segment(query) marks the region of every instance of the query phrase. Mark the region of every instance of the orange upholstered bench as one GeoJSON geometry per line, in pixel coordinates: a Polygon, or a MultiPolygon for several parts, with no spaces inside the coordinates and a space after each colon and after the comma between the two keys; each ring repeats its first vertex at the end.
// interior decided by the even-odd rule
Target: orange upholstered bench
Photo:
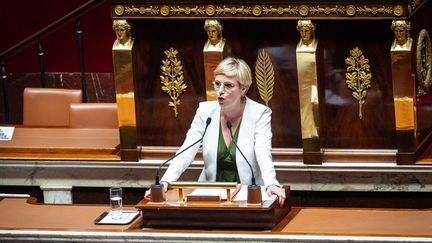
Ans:
{"type": "Polygon", "coordinates": [[[82,102],[82,91],[78,89],[41,88],[24,88],[23,115],[23,125],[30,126],[46,126],[69,127],[69,107],[71,103],[77,103],[82,102]]]}
{"type": "Polygon", "coordinates": [[[70,105],[70,116],[69,124],[71,128],[118,128],[118,124],[117,105],[116,103],[75,103],[70,105]]]}

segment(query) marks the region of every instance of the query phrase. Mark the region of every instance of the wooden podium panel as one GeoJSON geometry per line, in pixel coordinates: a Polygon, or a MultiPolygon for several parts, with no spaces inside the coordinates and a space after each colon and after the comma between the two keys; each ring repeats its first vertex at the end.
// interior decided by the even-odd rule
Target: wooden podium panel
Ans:
{"type": "Polygon", "coordinates": [[[290,211],[289,196],[290,191],[288,186],[284,186],[287,197],[283,208],[280,208],[277,201],[266,200],[261,204],[248,204],[247,201],[237,201],[229,202],[225,201],[213,202],[187,202],[187,200],[183,203],[178,203],[178,189],[169,190],[166,195],[167,201],[160,203],[151,202],[147,199],[144,199],[135,206],[142,211],[143,219],[143,228],[178,228],[189,229],[193,228],[198,229],[226,229],[269,230],[274,228],[290,211]]]}

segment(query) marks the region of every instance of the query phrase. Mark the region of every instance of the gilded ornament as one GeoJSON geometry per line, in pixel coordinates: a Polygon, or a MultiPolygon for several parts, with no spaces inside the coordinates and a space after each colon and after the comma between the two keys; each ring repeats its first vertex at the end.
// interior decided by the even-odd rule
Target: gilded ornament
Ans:
{"type": "Polygon", "coordinates": [[[309,10],[308,6],[304,5],[301,5],[299,8],[299,14],[302,16],[307,16],[309,12],[309,10]]]}
{"type": "Polygon", "coordinates": [[[185,13],[189,15],[191,12],[191,8],[187,7],[185,9],[185,13]]]}
{"type": "Polygon", "coordinates": [[[359,107],[359,119],[362,119],[362,109],[367,93],[367,89],[371,87],[371,82],[372,74],[370,73],[370,69],[369,60],[363,55],[361,50],[357,47],[356,47],[350,51],[351,56],[345,59],[345,63],[347,64],[346,77],[346,81],[348,88],[352,90],[352,96],[358,101],[359,107]]]}
{"type": "Polygon", "coordinates": [[[280,16],[281,15],[284,13],[284,9],[282,7],[278,7],[280,8],[277,8],[277,12],[280,16]]]}
{"type": "Polygon", "coordinates": [[[146,11],[147,10],[143,7],[140,7],[139,10],[139,12],[141,15],[145,13],[146,11]]]}
{"type": "Polygon", "coordinates": [[[416,66],[418,82],[418,89],[417,96],[419,97],[427,94],[431,86],[432,82],[432,55],[431,42],[430,37],[426,29],[422,29],[419,34],[417,41],[416,60],[416,66]]]}
{"type": "MultiPolygon", "coordinates": [[[[230,15],[235,15],[235,17],[245,17],[267,15],[271,14],[273,15],[277,14],[283,17],[294,17],[314,15],[322,16],[331,15],[337,17],[342,17],[359,15],[363,17],[373,17],[378,14],[382,17],[388,17],[395,16],[399,17],[403,15],[405,11],[405,6],[396,4],[382,5],[366,5],[361,6],[349,5],[335,5],[301,4],[269,6],[258,4],[250,5],[184,5],[180,6],[176,5],[146,6],[138,8],[133,5],[116,5],[123,7],[124,10],[114,10],[116,14],[122,14],[133,15],[138,13],[142,15],[157,15],[164,16],[187,15],[199,16],[230,15]]],[[[419,1],[407,5],[407,11],[410,12],[414,7],[418,7],[419,1]]],[[[280,16],[271,16],[277,18],[280,16]]]]}
{"type": "Polygon", "coordinates": [[[324,13],[324,14],[328,15],[332,13],[335,14],[344,14],[345,12],[345,8],[341,6],[329,7],[325,7],[323,8],[318,5],[315,7],[310,7],[310,9],[309,11],[311,15],[320,14],[324,13]]]}
{"type": "Polygon", "coordinates": [[[123,14],[125,10],[124,6],[122,5],[117,5],[114,7],[114,11],[117,16],[119,16],[123,15],[123,14]]]}
{"type": "Polygon", "coordinates": [[[224,5],[221,7],[216,7],[216,13],[220,15],[224,15],[228,13],[235,15],[238,13],[240,14],[244,14],[248,15],[252,13],[251,7],[248,7],[242,6],[238,8],[234,7],[229,8],[224,5]]]}
{"type": "Polygon", "coordinates": [[[215,6],[213,5],[207,5],[205,11],[208,16],[213,16],[215,13],[215,6]]]}
{"type": "Polygon", "coordinates": [[[403,6],[399,5],[396,5],[393,10],[394,15],[400,17],[398,16],[402,16],[404,11],[404,10],[403,6]]]}
{"type": "Polygon", "coordinates": [[[159,13],[159,11],[158,7],[149,6],[148,8],[140,7],[142,8],[137,8],[133,5],[131,6],[126,6],[125,9],[125,14],[132,15],[136,13],[140,13],[142,15],[147,14],[154,15],[159,13]]]}
{"type": "Polygon", "coordinates": [[[410,3],[412,4],[408,4],[408,9],[410,13],[414,11],[414,9],[418,7],[421,3],[423,0],[414,0],[410,3]]]}
{"type": "Polygon", "coordinates": [[[169,7],[170,6],[164,5],[160,8],[160,12],[162,16],[168,16],[170,12],[169,7]]]}
{"type": "Polygon", "coordinates": [[[134,6],[133,4],[132,6],[128,7],[130,6],[126,6],[125,9],[125,13],[131,15],[129,14],[134,14],[135,12],[139,12],[139,9],[135,7],[134,6]]]}
{"type": "MultiPolygon", "coordinates": [[[[224,47],[226,41],[222,34],[223,28],[223,24],[216,19],[206,19],[204,25],[204,30],[206,31],[208,38],[205,44],[204,48],[204,52],[214,51],[219,52],[223,52],[224,47]]],[[[209,77],[209,79],[213,79],[213,77],[209,77]]],[[[217,61],[220,62],[221,60],[217,61]]]]}
{"type": "Polygon", "coordinates": [[[252,7],[252,11],[253,15],[258,16],[260,16],[262,12],[262,7],[258,5],[255,5],[252,7]]]}
{"type": "Polygon", "coordinates": [[[412,38],[410,38],[410,33],[411,25],[409,21],[405,20],[393,20],[392,23],[391,28],[395,36],[395,38],[392,44],[391,49],[392,50],[405,50],[409,51],[411,50],[412,42],[412,38]]]}
{"type": "Polygon", "coordinates": [[[265,49],[263,49],[259,54],[256,64],[255,71],[256,81],[261,99],[265,102],[268,107],[269,102],[273,95],[274,85],[274,81],[275,77],[273,64],[268,54],[265,49]]]}
{"type": "Polygon", "coordinates": [[[280,7],[278,8],[274,8],[271,6],[267,7],[263,7],[262,10],[263,14],[272,14],[276,13],[280,15],[285,14],[293,14],[297,15],[298,13],[298,8],[289,6],[288,8],[284,8],[280,7]]]}
{"type": "Polygon", "coordinates": [[[160,77],[162,85],[161,89],[170,96],[171,100],[168,105],[173,108],[174,114],[176,118],[178,115],[178,107],[180,103],[179,97],[182,92],[186,91],[187,87],[188,86],[184,83],[183,68],[180,60],[177,59],[178,51],[171,48],[168,50],[164,51],[166,58],[165,60],[162,60],[162,68],[161,66],[162,74],[160,77]]]}
{"type": "Polygon", "coordinates": [[[346,13],[350,16],[354,16],[356,13],[356,7],[353,5],[348,5],[346,8],[346,13]]]}
{"type": "Polygon", "coordinates": [[[389,6],[387,6],[387,7],[383,5],[384,6],[377,8],[379,7],[369,7],[365,6],[363,7],[359,7],[357,8],[357,12],[364,15],[371,14],[375,15],[379,13],[382,14],[393,14],[393,8],[389,6]]]}
{"type": "Polygon", "coordinates": [[[116,19],[113,21],[113,25],[112,27],[116,34],[117,39],[116,40],[113,45],[113,49],[119,49],[130,50],[132,47],[134,40],[134,39],[131,35],[131,30],[132,26],[130,22],[128,20],[124,19],[116,19]]]}
{"type": "Polygon", "coordinates": [[[172,14],[181,14],[181,13],[189,15],[192,14],[198,15],[200,14],[204,14],[205,12],[205,10],[203,6],[185,7],[176,6],[172,6],[171,9],[172,14]]]}

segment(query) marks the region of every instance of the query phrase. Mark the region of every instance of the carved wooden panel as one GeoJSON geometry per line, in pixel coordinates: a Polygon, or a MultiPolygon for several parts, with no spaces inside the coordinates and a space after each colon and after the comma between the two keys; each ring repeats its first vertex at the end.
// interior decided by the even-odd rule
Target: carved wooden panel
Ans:
{"type": "MultiPolygon", "coordinates": [[[[202,49],[207,37],[203,29],[203,20],[185,20],[181,21],[169,20],[164,21],[150,20],[134,21],[135,53],[136,72],[135,77],[137,97],[137,127],[139,135],[139,144],[148,146],[152,145],[177,146],[181,144],[192,120],[199,102],[205,100],[205,88],[202,49]],[[164,51],[172,47],[178,51],[178,58],[183,63],[185,81],[188,87],[186,91],[180,96],[181,103],[178,118],[174,117],[171,110],[168,106],[168,97],[161,90],[160,78],[162,61],[164,57],[164,51]]],[[[291,21],[274,22],[268,21],[251,21],[247,23],[236,21],[224,21],[224,36],[227,40],[232,55],[246,60],[253,71],[260,48],[266,48],[274,64],[276,76],[274,96],[269,105],[273,110],[272,122],[274,136],[273,143],[274,147],[301,147],[298,102],[298,95],[295,66],[295,41],[292,37],[295,29],[295,23],[291,21]]],[[[249,97],[261,103],[258,90],[255,83],[248,92],[249,97]]]]}
{"type": "MultiPolygon", "coordinates": [[[[317,21],[317,37],[319,41],[318,60],[318,81],[321,91],[322,127],[323,147],[332,148],[363,148],[386,149],[395,148],[394,139],[394,117],[389,54],[392,35],[388,21],[374,21],[374,25],[366,25],[359,21],[317,21]],[[358,119],[357,104],[345,82],[346,65],[344,59],[350,55],[349,51],[357,45],[370,60],[373,84],[365,100],[363,119],[358,119]]],[[[136,63],[138,71],[136,78],[139,139],[141,145],[174,146],[180,145],[184,138],[199,102],[205,100],[205,90],[202,48],[206,39],[202,20],[168,20],[160,21],[148,19],[134,22],[134,33],[137,51],[136,63]],[[179,115],[176,119],[168,105],[168,96],[162,92],[159,75],[165,50],[171,47],[179,51],[178,56],[183,65],[185,81],[189,88],[180,97],[179,115]]],[[[265,47],[275,67],[275,80],[274,95],[269,105],[272,109],[273,147],[278,148],[301,148],[301,143],[297,80],[295,54],[295,46],[299,38],[295,27],[296,21],[280,21],[252,20],[246,21],[224,20],[224,35],[232,55],[246,60],[253,71],[260,50],[265,47]]],[[[263,103],[255,83],[248,92],[249,97],[263,103]]]]}
{"type": "Polygon", "coordinates": [[[319,81],[326,97],[320,97],[325,100],[322,113],[323,121],[322,129],[324,142],[323,147],[332,148],[385,149],[395,148],[395,129],[390,60],[390,48],[392,37],[389,21],[374,21],[373,24],[367,25],[360,21],[354,22],[328,21],[318,23],[318,34],[320,41],[320,50],[319,81]],[[346,84],[346,66],[344,59],[350,56],[350,50],[357,46],[369,60],[370,68],[372,75],[372,85],[368,91],[363,109],[363,119],[358,118],[358,102],[352,96],[346,84]]]}

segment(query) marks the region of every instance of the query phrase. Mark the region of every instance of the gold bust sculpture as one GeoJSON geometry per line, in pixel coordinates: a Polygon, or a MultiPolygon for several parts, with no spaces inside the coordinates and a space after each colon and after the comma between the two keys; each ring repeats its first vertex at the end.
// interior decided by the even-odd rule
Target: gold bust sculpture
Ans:
{"type": "Polygon", "coordinates": [[[300,34],[300,40],[298,44],[298,47],[304,46],[307,47],[315,48],[316,47],[315,34],[315,24],[310,20],[299,20],[296,27],[300,34]]]}
{"type": "Polygon", "coordinates": [[[209,19],[205,20],[204,28],[208,36],[208,40],[206,42],[204,47],[204,51],[223,51],[223,48],[225,44],[225,40],[222,36],[223,25],[217,20],[213,19],[209,19]]]}
{"type": "Polygon", "coordinates": [[[113,20],[113,25],[112,27],[116,34],[117,39],[114,43],[114,48],[130,48],[132,44],[133,40],[133,38],[131,38],[131,23],[124,19],[113,20]]]}
{"type": "Polygon", "coordinates": [[[392,23],[391,28],[394,33],[395,37],[392,46],[391,50],[395,49],[406,50],[404,49],[410,50],[411,48],[412,42],[412,38],[410,38],[410,29],[411,27],[409,22],[405,20],[393,20],[392,23]]]}

